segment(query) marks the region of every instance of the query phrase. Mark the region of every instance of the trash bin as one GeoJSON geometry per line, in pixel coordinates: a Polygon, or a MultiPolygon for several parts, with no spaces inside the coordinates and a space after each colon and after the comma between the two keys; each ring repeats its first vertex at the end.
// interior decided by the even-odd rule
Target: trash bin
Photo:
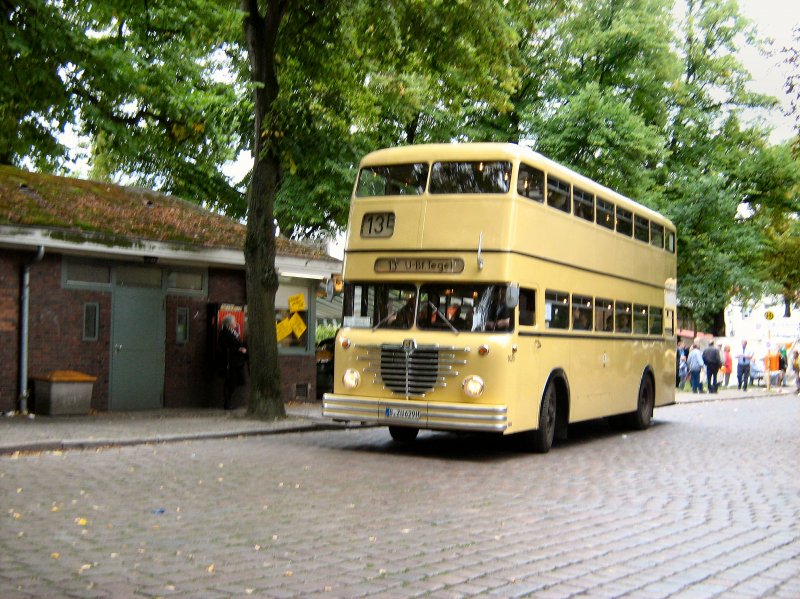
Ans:
{"type": "Polygon", "coordinates": [[[49,415],[84,415],[90,413],[93,388],[96,377],[78,371],[66,370],[56,370],[45,375],[34,377],[35,410],[38,414],[49,415]]]}

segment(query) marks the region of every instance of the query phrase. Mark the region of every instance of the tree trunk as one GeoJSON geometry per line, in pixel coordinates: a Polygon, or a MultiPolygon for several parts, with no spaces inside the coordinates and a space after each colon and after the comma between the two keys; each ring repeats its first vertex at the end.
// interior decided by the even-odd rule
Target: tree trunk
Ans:
{"type": "Polygon", "coordinates": [[[726,333],[725,321],[724,314],[724,309],[719,309],[713,316],[712,328],[711,333],[714,337],[724,337],[726,333]]]}
{"type": "Polygon", "coordinates": [[[285,417],[286,413],[282,397],[275,320],[275,296],[279,282],[275,264],[276,245],[273,207],[281,178],[279,154],[277,144],[280,137],[271,122],[265,121],[272,113],[279,92],[275,61],[275,51],[280,22],[285,8],[285,2],[274,0],[267,2],[266,14],[262,17],[256,0],[241,0],[241,7],[245,15],[243,24],[255,93],[254,164],[248,191],[247,232],[244,251],[246,267],[251,390],[248,406],[248,414],[272,419],[285,417]]]}

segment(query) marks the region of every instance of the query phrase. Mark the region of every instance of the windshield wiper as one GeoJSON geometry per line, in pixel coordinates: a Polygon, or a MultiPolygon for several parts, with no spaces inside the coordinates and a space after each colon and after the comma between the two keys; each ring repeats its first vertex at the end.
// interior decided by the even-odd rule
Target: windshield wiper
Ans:
{"type": "Polygon", "coordinates": [[[386,317],[377,323],[372,329],[373,331],[377,329],[382,325],[387,322],[390,318],[395,317],[399,314],[399,311],[395,311],[390,313],[386,315],[386,317]]]}
{"type": "Polygon", "coordinates": [[[431,308],[437,313],[453,332],[458,336],[459,332],[440,310],[440,309],[429,300],[428,303],[431,308]]]}

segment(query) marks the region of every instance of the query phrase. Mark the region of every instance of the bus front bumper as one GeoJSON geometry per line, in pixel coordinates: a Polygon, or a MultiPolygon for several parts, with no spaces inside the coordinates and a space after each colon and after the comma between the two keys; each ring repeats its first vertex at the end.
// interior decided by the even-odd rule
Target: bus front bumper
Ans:
{"type": "Polygon", "coordinates": [[[355,421],[385,425],[396,425],[435,430],[455,430],[493,432],[504,432],[508,427],[507,405],[494,405],[428,402],[416,400],[393,400],[345,396],[327,393],[323,397],[323,408],[322,415],[338,421],[355,421]]]}

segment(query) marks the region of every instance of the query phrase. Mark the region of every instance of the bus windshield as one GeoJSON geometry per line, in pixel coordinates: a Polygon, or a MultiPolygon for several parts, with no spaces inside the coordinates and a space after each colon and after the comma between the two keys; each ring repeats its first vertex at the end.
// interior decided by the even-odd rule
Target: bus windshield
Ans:
{"type": "Polygon", "coordinates": [[[443,330],[455,333],[492,331],[509,332],[514,329],[514,310],[505,304],[506,285],[468,284],[451,285],[441,284],[423,284],[418,290],[412,283],[348,283],[345,290],[344,325],[359,328],[388,329],[409,329],[413,326],[423,330],[443,330]]]}
{"type": "Polygon", "coordinates": [[[498,331],[512,331],[514,326],[513,309],[506,307],[505,296],[506,289],[504,285],[468,284],[455,285],[439,284],[423,284],[420,290],[417,326],[424,330],[448,330],[471,332],[498,331]]]}

